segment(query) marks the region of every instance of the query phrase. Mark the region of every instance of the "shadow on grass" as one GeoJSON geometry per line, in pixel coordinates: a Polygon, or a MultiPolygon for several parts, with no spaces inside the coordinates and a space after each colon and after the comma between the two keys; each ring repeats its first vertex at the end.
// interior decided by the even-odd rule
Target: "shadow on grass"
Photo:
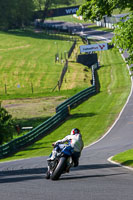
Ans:
{"type": "Polygon", "coordinates": [[[23,30],[17,29],[19,30],[12,30],[7,32],[3,32],[9,35],[14,35],[22,37],[28,37],[37,39],[41,39],[56,40],[67,40],[65,41],[72,40],[69,35],[63,35],[63,32],[62,35],[55,34],[51,34],[41,33],[42,32],[38,33],[35,33],[34,30],[23,30]]]}
{"type": "Polygon", "coordinates": [[[123,165],[129,166],[133,165],[133,160],[128,160],[121,163],[123,165]]]}
{"type": "Polygon", "coordinates": [[[46,117],[39,117],[24,119],[16,119],[15,122],[17,124],[21,127],[19,128],[26,127],[32,126],[34,128],[41,124],[50,118],[52,116],[48,116],[46,117]]]}
{"type": "Polygon", "coordinates": [[[115,30],[111,29],[108,28],[95,25],[93,26],[88,26],[88,28],[90,28],[92,30],[99,30],[109,32],[113,32],[115,30]]]}
{"type": "Polygon", "coordinates": [[[85,117],[92,117],[96,115],[96,113],[80,113],[78,114],[77,112],[75,115],[74,113],[71,117],[71,119],[73,119],[85,117]]]}
{"type": "Polygon", "coordinates": [[[27,151],[31,150],[30,151],[36,150],[39,149],[37,150],[41,149],[45,149],[49,147],[37,147],[39,148],[35,147],[29,147],[29,148],[23,150],[23,151],[27,151]]]}
{"type": "MultiPolygon", "coordinates": [[[[100,65],[100,69],[101,68],[107,67],[105,68],[110,67],[110,64],[106,65],[105,63],[104,65],[100,65]]],[[[113,63],[116,67],[117,65],[120,66],[121,64],[122,63],[114,62],[113,63]]]]}

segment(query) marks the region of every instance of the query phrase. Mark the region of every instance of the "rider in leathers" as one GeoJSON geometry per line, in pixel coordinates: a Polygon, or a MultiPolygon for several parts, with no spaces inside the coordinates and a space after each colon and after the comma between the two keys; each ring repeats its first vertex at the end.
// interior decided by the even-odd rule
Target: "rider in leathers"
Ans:
{"type": "MultiPolygon", "coordinates": [[[[57,144],[58,143],[63,143],[68,142],[68,144],[72,147],[74,151],[73,150],[72,158],[74,163],[74,167],[77,167],[79,162],[79,158],[81,154],[82,148],[83,150],[84,145],[81,134],[79,130],[80,129],[75,128],[73,130],[72,128],[71,134],[66,136],[66,137],[61,140],[59,140],[54,143],[53,142],[53,146],[57,144]]],[[[54,159],[54,153],[53,151],[51,158],[52,159],[54,159]]]]}

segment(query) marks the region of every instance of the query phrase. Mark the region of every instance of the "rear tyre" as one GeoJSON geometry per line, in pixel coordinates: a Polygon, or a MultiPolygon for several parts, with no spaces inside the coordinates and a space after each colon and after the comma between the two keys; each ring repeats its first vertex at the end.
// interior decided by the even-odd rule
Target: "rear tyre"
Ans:
{"type": "Polygon", "coordinates": [[[58,180],[62,173],[66,165],[66,162],[67,158],[65,157],[61,157],[59,162],[56,168],[50,178],[53,180],[58,180]]]}

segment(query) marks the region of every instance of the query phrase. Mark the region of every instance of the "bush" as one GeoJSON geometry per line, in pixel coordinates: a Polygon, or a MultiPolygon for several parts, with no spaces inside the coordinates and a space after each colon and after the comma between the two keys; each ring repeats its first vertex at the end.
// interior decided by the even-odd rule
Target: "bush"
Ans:
{"type": "Polygon", "coordinates": [[[14,129],[13,124],[12,116],[7,112],[5,108],[1,107],[1,102],[0,104],[0,145],[4,143],[5,142],[7,142],[12,139],[13,135],[13,127],[14,129]]]}

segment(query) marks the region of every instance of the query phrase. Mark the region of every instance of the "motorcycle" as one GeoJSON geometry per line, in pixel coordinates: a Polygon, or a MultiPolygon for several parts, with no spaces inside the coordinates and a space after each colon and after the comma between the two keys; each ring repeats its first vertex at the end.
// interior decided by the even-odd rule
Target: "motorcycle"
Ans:
{"type": "Polygon", "coordinates": [[[48,169],[46,173],[46,179],[57,180],[60,178],[61,174],[66,173],[68,173],[70,168],[73,166],[73,162],[72,158],[73,148],[71,146],[64,144],[56,144],[54,147],[54,148],[50,156],[47,160],[48,165],[48,169]],[[52,154],[54,154],[54,159],[52,158],[52,154]]]}

